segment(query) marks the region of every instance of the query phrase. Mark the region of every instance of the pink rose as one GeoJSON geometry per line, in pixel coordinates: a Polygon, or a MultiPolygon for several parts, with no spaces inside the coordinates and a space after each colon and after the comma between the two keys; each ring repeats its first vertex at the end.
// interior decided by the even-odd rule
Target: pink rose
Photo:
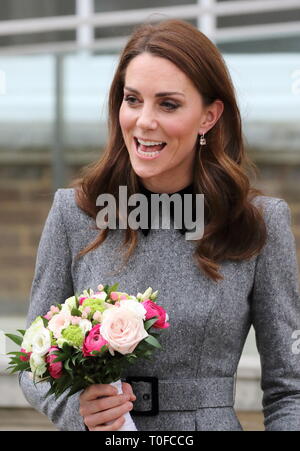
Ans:
{"type": "Polygon", "coordinates": [[[142,303],[147,312],[146,316],[146,320],[150,319],[156,316],[158,317],[157,321],[153,324],[153,327],[162,329],[164,328],[168,328],[170,325],[167,321],[166,311],[160,306],[155,303],[152,300],[148,299],[142,303]]]}
{"type": "Polygon", "coordinates": [[[85,357],[93,356],[95,355],[91,354],[94,351],[100,351],[102,347],[103,346],[107,344],[107,342],[103,337],[100,332],[101,325],[97,323],[90,331],[88,335],[85,339],[83,346],[83,353],[85,357]]]}
{"type": "Polygon", "coordinates": [[[48,370],[52,378],[57,379],[61,377],[63,373],[63,366],[62,362],[54,362],[54,361],[58,356],[59,355],[53,353],[53,351],[59,351],[58,347],[52,346],[50,349],[48,354],[46,358],[46,361],[48,365],[48,370]]]}
{"type": "Polygon", "coordinates": [[[142,340],[148,336],[148,334],[145,329],[142,317],[126,307],[122,305],[118,307],[113,306],[113,307],[104,311],[102,320],[101,333],[104,339],[108,342],[109,351],[113,356],[115,350],[124,355],[132,353],[136,347],[142,340]]]}
{"type": "Polygon", "coordinates": [[[24,353],[26,353],[26,356],[20,356],[20,360],[24,362],[26,362],[30,360],[31,352],[29,353],[28,354],[24,348],[21,348],[21,352],[24,353]]]}

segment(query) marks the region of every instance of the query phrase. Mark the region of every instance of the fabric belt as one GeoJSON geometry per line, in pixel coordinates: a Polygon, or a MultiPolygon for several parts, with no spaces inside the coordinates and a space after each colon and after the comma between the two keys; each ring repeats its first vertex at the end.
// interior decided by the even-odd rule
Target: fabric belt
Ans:
{"type": "Polygon", "coordinates": [[[161,411],[175,411],[196,410],[206,407],[233,407],[234,403],[235,377],[221,377],[173,380],[167,380],[140,376],[142,377],[129,377],[125,380],[132,385],[133,391],[137,398],[134,404],[134,408],[131,412],[135,414],[154,415],[161,411]]]}

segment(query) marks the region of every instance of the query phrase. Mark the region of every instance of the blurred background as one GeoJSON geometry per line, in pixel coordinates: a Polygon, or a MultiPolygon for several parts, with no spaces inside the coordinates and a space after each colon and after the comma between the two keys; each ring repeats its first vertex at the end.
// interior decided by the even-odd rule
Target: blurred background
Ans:
{"type": "MultiPolygon", "coordinates": [[[[39,240],[56,188],[66,187],[82,166],[98,158],[105,144],[108,91],[120,51],[135,26],[143,22],[153,22],[173,17],[183,19],[195,25],[214,41],[223,54],[235,85],[243,120],[248,153],[259,168],[260,176],[252,183],[270,196],[284,198],[291,208],[293,229],[300,264],[300,0],[111,0],[1,0],[0,7],[0,331],[11,332],[24,327],[39,240]]],[[[238,368],[235,406],[245,429],[254,430],[263,429],[261,413],[260,366],[252,328],[238,368]]],[[[43,429],[54,429],[46,418],[30,409],[18,387],[17,378],[4,372],[7,365],[2,345],[0,360],[0,430],[43,429]]],[[[16,350],[7,341],[6,350],[16,350]]]]}

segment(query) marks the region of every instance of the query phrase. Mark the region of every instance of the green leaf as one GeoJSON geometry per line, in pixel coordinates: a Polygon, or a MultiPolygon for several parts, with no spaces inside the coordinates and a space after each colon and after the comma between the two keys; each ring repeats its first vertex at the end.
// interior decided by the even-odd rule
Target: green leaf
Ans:
{"type": "Polygon", "coordinates": [[[18,362],[20,360],[20,356],[25,357],[28,359],[28,354],[27,354],[23,352],[10,352],[6,354],[9,355],[14,355],[14,357],[10,357],[13,361],[13,359],[17,359],[18,362]]]}
{"type": "Polygon", "coordinates": [[[19,346],[21,346],[23,341],[23,337],[18,336],[13,334],[5,334],[6,338],[7,337],[19,346]]]}
{"type": "Polygon", "coordinates": [[[62,349],[63,353],[69,356],[70,355],[71,355],[73,349],[72,346],[71,347],[68,343],[64,343],[62,347],[62,349]]]}
{"type": "Polygon", "coordinates": [[[82,316],[82,312],[77,309],[78,308],[73,308],[71,312],[72,317],[73,316],[77,316],[81,317],[82,316]]]}
{"type": "MultiPolygon", "coordinates": [[[[61,354],[53,360],[53,363],[61,362],[66,360],[70,357],[69,356],[65,354],[61,354]]],[[[54,352],[50,354],[55,354],[54,352]]]]}
{"type": "Polygon", "coordinates": [[[108,287],[107,295],[108,294],[109,296],[111,292],[117,291],[119,284],[120,283],[117,283],[115,284],[110,287],[108,287]]]}
{"type": "Polygon", "coordinates": [[[26,330],[18,330],[20,329],[16,330],[23,336],[25,335],[26,330]]]}
{"type": "Polygon", "coordinates": [[[149,330],[152,325],[157,321],[158,317],[153,317],[155,318],[152,318],[148,320],[144,323],[144,326],[146,331],[149,330]]]}
{"type": "Polygon", "coordinates": [[[42,316],[43,317],[41,317],[45,328],[47,328],[49,321],[50,320],[48,320],[42,316]]]}
{"type": "Polygon", "coordinates": [[[72,370],[70,366],[70,361],[68,358],[64,363],[64,368],[67,370],[65,371],[72,372],[72,370]]]}
{"type": "Polygon", "coordinates": [[[159,349],[163,349],[162,348],[160,344],[156,338],[150,335],[143,341],[145,341],[151,345],[159,349]]]}

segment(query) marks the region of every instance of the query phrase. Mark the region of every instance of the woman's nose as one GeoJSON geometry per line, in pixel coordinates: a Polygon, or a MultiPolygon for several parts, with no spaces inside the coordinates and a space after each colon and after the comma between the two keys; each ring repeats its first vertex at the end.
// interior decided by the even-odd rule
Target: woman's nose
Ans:
{"type": "Polygon", "coordinates": [[[150,108],[145,107],[140,110],[137,120],[136,125],[141,128],[148,129],[155,129],[157,126],[157,122],[153,112],[151,108],[150,108]]]}

